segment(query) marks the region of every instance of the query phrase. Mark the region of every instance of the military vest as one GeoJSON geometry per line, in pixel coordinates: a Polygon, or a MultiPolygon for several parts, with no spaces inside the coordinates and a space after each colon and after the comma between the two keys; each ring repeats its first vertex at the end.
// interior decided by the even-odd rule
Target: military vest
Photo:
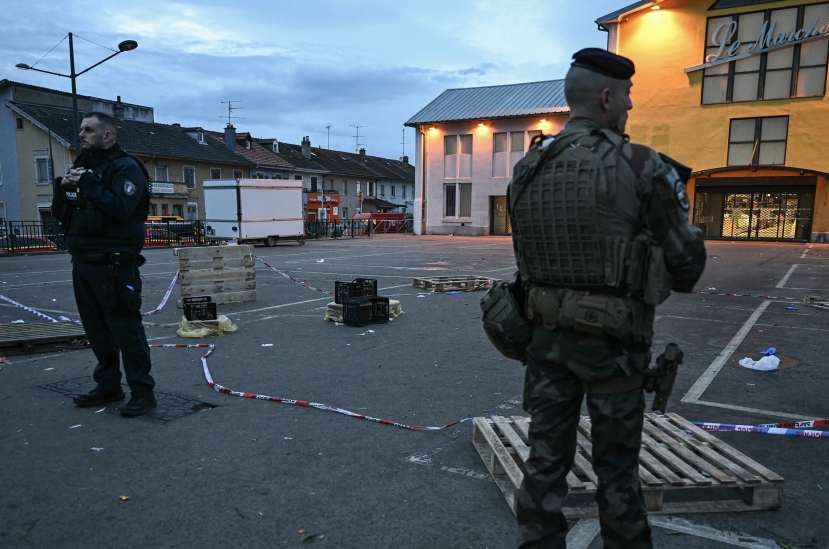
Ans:
{"type": "Polygon", "coordinates": [[[530,283],[587,290],[598,289],[626,294],[627,261],[632,241],[641,228],[640,204],[634,176],[624,182],[618,181],[617,164],[626,139],[608,130],[578,128],[570,131],[566,129],[554,138],[535,139],[527,155],[515,165],[515,176],[509,187],[509,205],[516,259],[523,279],[530,283]]]}

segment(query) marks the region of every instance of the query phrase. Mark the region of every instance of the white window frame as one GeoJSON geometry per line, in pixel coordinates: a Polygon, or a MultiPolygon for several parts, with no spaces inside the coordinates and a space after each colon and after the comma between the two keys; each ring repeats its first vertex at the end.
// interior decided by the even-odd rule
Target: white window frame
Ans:
{"type": "Polygon", "coordinates": [[[52,169],[50,161],[48,156],[44,155],[34,155],[35,179],[35,183],[38,185],[47,185],[51,184],[51,177],[52,169]],[[46,165],[46,179],[42,181],[39,177],[39,173],[38,166],[39,161],[45,161],[46,165]]]}
{"type": "Polygon", "coordinates": [[[5,221],[6,219],[6,202],[4,201],[0,201],[0,221],[5,221]]]}
{"type": "Polygon", "coordinates": [[[169,165],[155,165],[154,182],[169,182],[169,165]],[[158,177],[160,168],[164,173],[163,179],[158,177]]]}
{"type": "Polygon", "coordinates": [[[196,170],[194,166],[183,166],[182,171],[182,177],[183,181],[186,185],[187,189],[196,189],[196,170]],[[192,170],[192,183],[188,181],[187,170],[192,170]]]}
{"type": "Polygon", "coordinates": [[[194,211],[195,209],[195,216],[192,220],[199,220],[198,219],[198,202],[187,202],[187,220],[191,220],[190,216],[191,207],[194,211]]]}
{"type": "Polygon", "coordinates": [[[221,179],[221,168],[210,167],[209,171],[210,179],[212,180],[221,179]],[[214,170],[218,170],[218,177],[213,177],[213,174],[214,170]]]}
{"type": "Polygon", "coordinates": [[[233,170],[233,179],[239,179],[244,178],[244,171],[242,170],[233,170]],[[238,173],[238,177],[237,175],[238,173]]]}
{"type": "Polygon", "coordinates": [[[443,142],[444,146],[444,179],[471,179],[472,175],[472,169],[474,145],[474,138],[472,134],[459,134],[457,135],[446,135],[443,142]],[[447,142],[453,139],[455,140],[454,153],[447,154],[447,142]],[[464,142],[468,142],[469,147],[469,151],[464,151],[464,142]]]}
{"type": "Polygon", "coordinates": [[[442,213],[442,218],[445,220],[471,222],[472,218],[472,183],[468,182],[449,182],[443,184],[442,213]],[[449,193],[449,189],[452,189],[454,199],[454,203],[450,209],[447,199],[449,193]],[[468,203],[465,207],[461,204],[464,193],[468,193],[468,203]]]}

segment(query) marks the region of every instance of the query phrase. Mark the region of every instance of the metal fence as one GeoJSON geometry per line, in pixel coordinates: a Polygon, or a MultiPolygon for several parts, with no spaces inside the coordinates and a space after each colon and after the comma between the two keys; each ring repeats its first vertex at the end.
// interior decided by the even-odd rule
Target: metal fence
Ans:
{"type": "MultiPolygon", "coordinates": [[[[66,238],[61,225],[54,221],[10,221],[0,220],[0,254],[7,253],[33,253],[66,250],[66,238]]],[[[174,247],[204,245],[208,244],[205,234],[204,223],[200,221],[162,221],[164,222],[145,222],[145,247],[174,247]]]]}
{"type": "MultiPolygon", "coordinates": [[[[0,219],[0,254],[9,253],[29,253],[66,250],[66,238],[62,227],[57,221],[6,221],[0,219]]],[[[369,237],[377,233],[413,233],[413,223],[411,218],[402,221],[392,222],[383,220],[357,219],[329,221],[305,221],[305,233],[307,239],[369,237]]],[[[204,221],[160,221],[145,223],[145,247],[176,247],[210,245],[211,241],[207,239],[204,221]]]]}
{"type": "Polygon", "coordinates": [[[353,237],[370,237],[374,231],[369,220],[365,219],[353,219],[349,220],[317,221],[305,221],[305,234],[308,239],[353,237]]]}

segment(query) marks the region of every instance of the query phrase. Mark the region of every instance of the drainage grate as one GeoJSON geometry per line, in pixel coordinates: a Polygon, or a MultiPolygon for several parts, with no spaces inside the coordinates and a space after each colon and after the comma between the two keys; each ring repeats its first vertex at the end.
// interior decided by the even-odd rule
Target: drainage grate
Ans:
{"type": "MultiPolygon", "coordinates": [[[[217,407],[217,405],[197,400],[181,395],[155,390],[155,395],[158,401],[157,407],[147,414],[136,419],[159,424],[164,424],[191,415],[200,411],[217,407]]],[[[49,390],[70,397],[87,393],[95,388],[96,384],[91,377],[81,377],[64,380],[59,382],[38,386],[38,388],[49,390]]],[[[118,409],[123,402],[109,404],[105,408],[104,413],[121,415],[118,409]]],[[[127,396],[123,403],[127,403],[129,396],[129,389],[127,385],[122,384],[123,389],[127,396]]]]}

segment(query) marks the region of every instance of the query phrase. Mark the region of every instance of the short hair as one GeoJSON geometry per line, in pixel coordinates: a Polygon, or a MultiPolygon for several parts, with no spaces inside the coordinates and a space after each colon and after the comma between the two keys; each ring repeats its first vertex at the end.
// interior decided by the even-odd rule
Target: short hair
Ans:
{"type": "Polygon", "coordinates": [[[97,111],[92,111],[84,115],[82,119],[92,118],[96,118],[105,131],[111,131],[117,141],[117,124],[115,119],[109,115],[105,113],[97,111]]]}

